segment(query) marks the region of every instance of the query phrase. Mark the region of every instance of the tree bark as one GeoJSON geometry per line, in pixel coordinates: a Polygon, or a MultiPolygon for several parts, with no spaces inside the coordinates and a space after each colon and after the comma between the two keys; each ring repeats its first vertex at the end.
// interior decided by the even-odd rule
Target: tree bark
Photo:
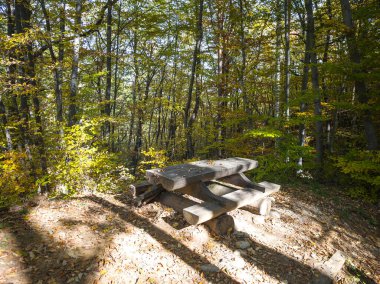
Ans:
{"type": "Polygon", "coordinates": [[[69,104],[68,121],[68,125],[71,126],[75,125],[78,121],[77,112],[78,112],[77,99],[78,88],[79,66],[79,56],[81,41],[80,33],[82,18],[82,0],[76,0],[75,17],[75,25],[74,30],[76,34],[73,44],[73,54],[71,75],[70,82],[70,93],[69,104]]]}
{"type": "Polygon", "coordinates": [[[105,96],[104,113],[106,117],[106,120],[104,124],[104,133],[105,139],[108,139],[110,145],[110,127],[111,105],[111,89],[112,79],[111,81],[112,75],[112,53],[111,55],[112,49],[112,4],[111,0],[108,0],[107,15],[106,41],[106,89],[105,96]]]}
{"type": "Polygon", "coordinates": [[[197,22],[196,27],[195,46],[194,48],[192,65],[187,100],[184,112],[184,126],[186,134],[186,152],[185,157],[188,159],[194,157],[194,147],[192,139],[193,131],[193,124],[197,115],[199,107],[199,88],[197,88],[196,100],[193,112],[190,117],[192,99],[192,95],[195,81],[198,76],[199,70],[200,60],[201,44],[203,36],[203,11],[204,1],[200,0],[197,3],[196,8],[197,22]]]}
{"type": "MultiPolygon", "coordinates": [[[[354,65],[353,70],[353,74],[357,76],[355,76],[355,90],[356,96],[360,104],[368,104],[369,100],[369,96],[367,91],[367,87],[365,81],[361,78],[360,73],[364,73],[365,71],[361,65],[361,56],[357,42],[355,34],[356,29],[352,17],[352,13],[350,4],[349,0],[340,0],[343,17],[343,21],[346,27],[346,36],[349,56],[351,61],[354,65]]],[[[372,113],[370,109],[367,109],[362,115],[365,134],[367,145],[368,150],[378,150],[378,140],[376,130],[372,120],[372,113]]]]}
{"type": "Polygon", "coordinates": [[[276,0],[276,23],[275,38],[276,36],[275,45],[275,66],[274,87],[274,117],[278,118],[280,114],[280,76],[281,76],[280,67],[281,57],[280,52],[281,34],[280,36],[281,30],[281,20],[280,1],[276,0]]]}
{"type": "MultiPolygon", "coordinates": [[[[311,34],[309,31],[310,26],[304,23],[302,25],[302,19],[301,21],[301,26],[305,26],[306,30],[306,36],[304,56],[304,63],[302,79],[301,92],[302,96],[305,97],[308,85],[309,67],[311,60],[311,47],[312,43],[311,34]]],[[[299,127],[299,140],[300,146],[304,146],[305,144],[306,134],[306,130],[305,123],[302,122],[299,127]]],[[[300,112],[305,112],[307,108],[307,104],[304,102],[305,98],[303,98],[300,105],[300,112]]],[[[300,157],[298,163],[298,167],[302,168],[303,165],[303,157],[300,157]]],[[[302,169],[301,169],[297,172],[302,172],[302,169]]],[[[310,0],[306,0],[304,1],[308,1],[310,0]]]]}
{"type": "Polygon", "coordinates": [[[285,62],[284,66],[285,72],[284,76],[285,76],[284,84],[285,104],[285,114],[286,120],[288,120],[290,116],[289,100],[290,92],[290,69],[289,71],[290,65],[290,28],[291,12],[290,14],[291,6],[291,0],[285,0],[284,7],[284,11],[285,33],[285,62]]]}
{"type": "Polygon", "coordinates": [[[307,32],[310,43],[309,49],[311,65],[311,75],[312,85],[314,100],[314,114],[316,117],[315,129],[316,149],[316,161],[319,171],[323,160],[323,148],[322,131],[322,127],[323,127],[321,118],[322,112],[320,95],[319,84],[319,75],[317,65],[317,55],[315,50],[316,46],[315,41],[315,31],[313,9],[313,4],[312,0],[305,0],[305,6],[307,13],[307,32]]]}

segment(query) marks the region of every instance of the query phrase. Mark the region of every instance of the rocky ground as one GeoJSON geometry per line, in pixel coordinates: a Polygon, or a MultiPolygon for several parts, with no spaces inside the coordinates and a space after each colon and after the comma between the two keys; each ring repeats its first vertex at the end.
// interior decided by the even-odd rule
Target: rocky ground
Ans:
{"type": "Polygon", "coordinates": [[[229,235],[224,237],[212,235],[204,226],[188,226],[179,214],[155,202],[140,208],[132,208],[129,194],[114,195],[102,194],[89,194],[66,200],[41,198],[28,207],[14,207],[11,212],[0,213],[0,283],[286,283],[309,283],[315,278],[322,265],[338,250],[342,251],[347,259],[344,267],[334,280],[338,283],[380,283],[380,270],[379,263],[380,241],[378,233],[378,208],[358,203],[326,189],[323,194],[317,194],[309,190],[293,188],[284,188],[274,196],[276,200],[271,215],[264,221],[243,210],[236,210],[231,213],[235,218],[236,230],[229,235]]]}

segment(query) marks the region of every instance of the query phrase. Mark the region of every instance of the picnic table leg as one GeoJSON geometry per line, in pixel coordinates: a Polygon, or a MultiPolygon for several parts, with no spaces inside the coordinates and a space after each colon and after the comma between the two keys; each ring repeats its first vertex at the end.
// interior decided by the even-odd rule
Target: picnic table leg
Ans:
{"type": "MultiPolygon", "coordinates": [[[[215,184],[209,184],[207,187],[205,183],[201,182],[186,187],[179,190],[177,190],[181,192],[197,198],[207,202],[211,202],[217,200],[221,200],[220,204],[224,204],[222,203],[226,201],[221,196],[235,191],[235,189],[218,184],[214,183],[215,184]]],[[[252,213],[261,215],[265,216],[269,215],[271,208],[273,198],[269,197],[264,197],[249,204],[249,205],[239,208],[252,213]]]]}
{"type": "MultiPolygon", "coordinates": [[[[173,209],[177,212],[182,213],[184,208],[187,208],[194,205],[198,204],[197,202],[193,201],[182,196],[171,192],[163,191],[155,200],[173,209]]],[[[234,220],[232,216],[225,214],[219,216],[204,223],[204,224],[208,226],[212,232],[218,235],[225,235],[233,231],[234,227],[234,220]]]]}

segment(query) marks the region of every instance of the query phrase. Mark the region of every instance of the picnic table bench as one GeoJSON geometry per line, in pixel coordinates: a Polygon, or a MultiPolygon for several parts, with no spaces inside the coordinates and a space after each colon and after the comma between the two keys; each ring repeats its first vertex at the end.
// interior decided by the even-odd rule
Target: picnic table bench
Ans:
{"type": "Polygon", "coordinates": [[[136,205],[141,205],[156,199],[182,212],[185,219],[189,224],[195,225],[207,222],[232,210],[247,206],[251,209],[257,209],[258,214],[265,215],[269,213],[271,206],[271,199],[267,196],[280,190],[280,185],[264,181],[259,183],[251,182],[244,174],[245,171],[251,170],[257,168],[258,162],[254,160],[236,157],[220,160],[205,160],[184,164],[171,166],[160,169],[152,169],[146,171],[146,182],[136,186],[131,186],[135,200],[136,205]],[[175,192],[192,196],[202,201],[200,204],[173,193],[175,192]]]}

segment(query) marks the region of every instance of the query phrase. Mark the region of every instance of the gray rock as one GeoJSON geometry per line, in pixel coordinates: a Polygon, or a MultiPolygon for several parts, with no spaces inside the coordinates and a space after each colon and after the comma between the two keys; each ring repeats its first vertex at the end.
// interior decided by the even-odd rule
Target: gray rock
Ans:
{"type": "Polygon", "coordinates": [[[200,269],[205,272],[218,272],[220,271],[219,267],[216,266],[212,264],[204,264],[200,266],[200,269]]]}
{"type": "Polygon", "coordinates": [[[247,241],[240,241],[236,242],[236,247],[240,249],[247,249],[251,246],[249,242],[247,241]]]}

